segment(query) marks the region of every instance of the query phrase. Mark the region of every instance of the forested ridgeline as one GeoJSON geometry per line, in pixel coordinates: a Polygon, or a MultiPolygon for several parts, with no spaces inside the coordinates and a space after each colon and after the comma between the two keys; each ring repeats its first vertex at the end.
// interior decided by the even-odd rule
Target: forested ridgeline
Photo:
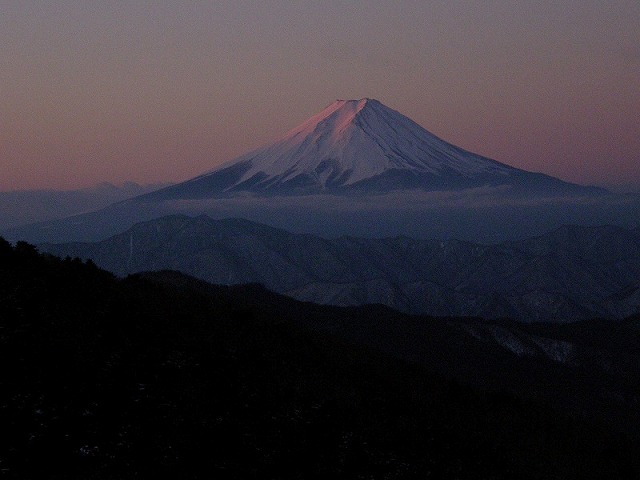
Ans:
{"type": "MultiPolygon", "coordinates": [[[[118,279],[89,262],[42,255],[32,246],[20,241],[14,246],[0,239],[0,472],[7,478],[152,478],[169,475],[182,478],[429,478],[638,478],[638,446],[623,435],[601,430],[580,419],[508,393],[466,385],[421,366],[334,335],[327,330],[314,330],[295,320],[308,309],[325,308],[297,303],[290,315],[274,295],[269,309],[269,292],[255,286],[230,288],[213,286],[176,274],[137,276],[118,279]]],[[[339,311],[328,307],[324,315],[339,311]]]]}

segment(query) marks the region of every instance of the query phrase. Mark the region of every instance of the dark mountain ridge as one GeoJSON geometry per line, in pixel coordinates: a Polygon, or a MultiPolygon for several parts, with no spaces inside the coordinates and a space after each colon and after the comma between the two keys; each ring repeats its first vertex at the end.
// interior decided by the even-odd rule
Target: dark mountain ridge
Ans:
{"type": "Polygon", "coordinates": [[[126,232],[97,243],[43,244],[41,249],[58,255],[91,259],[101,267],[123,276],[135,272],[168,269],[177,270],[214,283],[225,284],[260,283],[272,290],[302,300],[338,305],[384,304],[405,312],[435,315],[478,316],[489,318],[510,317],[524,322],[543,321],[565,322],[598,317],[618,319],[638,312],[640,293],[640,238],[637,231],[610,226],[598,227],[566,226],[542,236],[522,241],[488,245],[452,240],[417,240],[406,237],[375,239],[348,237],[329,239],[303,234],[297,234],[240,219],[214,220],[208,217],[170,216],[138,224],[126,232]]]}
{"type": "Polygon", "coordinates": [[[381,306],[341,308],[307,304],[273,294],[258,286],[217,287],[172,271],[117,278],[77,259],[62,260],[40,254],[24,242],[12,247],[0,239],[0,358],[4,370],[0,392],[0,459],[6,478],[153,478],[169,475],[185,478],[353,478],[372,477],[426,478],[637,478],[638,470],[638,354],[638,319],[630,319],[616,324],[592,322],[558,326],[479,322],[473,319],[438,319],[403,315],[381,306]],[[554,342],[573,346],[567,362],[550,358],[554,342]],[[519,353],[508,333],[527,345],[543,345],[537,353],[519,353]]]}

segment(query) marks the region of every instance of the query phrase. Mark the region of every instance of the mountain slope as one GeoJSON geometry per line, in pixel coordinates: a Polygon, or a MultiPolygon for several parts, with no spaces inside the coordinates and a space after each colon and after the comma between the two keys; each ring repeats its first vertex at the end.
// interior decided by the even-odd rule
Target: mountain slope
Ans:
{"type": "Polygon", "coordinates": [[[128,182],[119,187],[108,183],[99,184],[94,187],[76,190],[61,191],[51,190],[28,190],[0,192],[0,231],[9,228],[66,217],[103,208],[114,203],[157,190],[167,185],[148,185],[142,186],[132,182],[128,182]]]}
{"type": "Polygon", "coordinates": [[[208,214],[217,218],[242,217],[294,231],[333,236],[340,234],[382,236],[405,234],[422,238],[462,238],[482,242],[494,242],[536,235],[565,224],[601,224],[634,225],[640,210],[640,198],[615,195],[602,189],[571,184],[543,174],[524,171],[461,149],[437,137],[405,116],[373,99],[339,100],[271,144],[240,157],[196,178],[115,204],[101,210],[71,217],[35,223],[0,231],[6,238],[33,242],[94,241],[122,231],[135,223],[172,214],[208,214]]]}
{"type": "Polygon", "coordinates": [[[257,286],[220,287],[172,272],[140,275],[120,280],[90,264],[40,255],[24,242],[12,247],[0,238],[0,363],[5,367],[0,395],[0,457],[3,478],[120,479],[172,477],[181,478],[563,478],[638,478],[638,329],[632,320],[615,324],[538,325],[488,324],[471,320],[412,317],[379,307],[348,309],[305,304],[269,292],[257,286]],[[570,362],[559,362],[542,351],[567,344],[571,349],[570,362]],[[508,335],[518,338],[531,354],[516,354],[511,343],[491,341],[508,335]]]}
{"type": "Polygon", "coordinates": [[[56,255],[89,258],[102,267],[122,276],[134,272],[168,269],[178,270],[208,281],[221,284],[260,283],[272,290],[303,300],[335,305],[384,304],[407,312],[437,315],[471,315],[491,318],[510,317],[525,321],[566,321],[597,317],[620,318],[637,312],[640,304],[635,290],[640,283],[640,238],[636,232],[615,227],[564,227],[541,237],[489,246],[457,241],[417,240],[405,237],[374,239],[346,237],[330,240],[308,235],[301,235],[239,219],[213,220],[208,217],[171,216],[136,225],[127,232],[98,243],[44,244],[40,248],[56,255]]]}
{"type": "Polygon", "coordinates": [[[593,193],[601,190],[573,185],[548,176],[524,171],[461,149],[442,140],[408,118],[373,99],[338,100],[273,143],[235,159],[210,172],[183,183],[143,196],[147,200],[207,198],[245,193],[261,194],[366,193],[413,189],[430,190],[464,189],[473,187],[506,185],[529,192],[578,193],[593,193]]]}

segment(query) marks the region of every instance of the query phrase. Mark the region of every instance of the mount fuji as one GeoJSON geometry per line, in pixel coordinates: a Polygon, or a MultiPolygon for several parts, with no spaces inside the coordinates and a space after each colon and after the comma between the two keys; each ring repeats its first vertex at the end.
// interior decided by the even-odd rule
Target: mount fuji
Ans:
{"type": "Polygon", "coordinates": [[[375,100],[366,98],[358,100],[338,100],[273,143],[232,160],[209,172],[182,183],[145,195],[144,200],[195,199],[231,196],[240,194],[269,195],[302,195],[324,193],[344,194],[355,193],[381,193],[400,190],[456,190],[488,186],[510,186],[516,191],[543,193],[596,193],[602,189],[576,185],[542,174],[521,170],[467,151],[442,140],[405,116],[375,100]]]}
{"type": "Polygon", "coordinates": [[[241,156],[193,179],[134,197],[93,212],[16,227],[1,233],[10,240],[24,239],[36,243],[98,240],[122,232],[136,223],[174,214],[199,215],[204,213],[214,218],[240,217],[295,232],[331,237],[343,235],[378,237],[405,235],[421,238],[452,238],[489,243],[541,235],[564,224],[636,226],[640,208],[640,200],[620,198],[600,188],[572,184],[544,174],[525,171],[462,149],[439,138],[405,116],[373,99],[336,101],[273,143],[241,156]]]}

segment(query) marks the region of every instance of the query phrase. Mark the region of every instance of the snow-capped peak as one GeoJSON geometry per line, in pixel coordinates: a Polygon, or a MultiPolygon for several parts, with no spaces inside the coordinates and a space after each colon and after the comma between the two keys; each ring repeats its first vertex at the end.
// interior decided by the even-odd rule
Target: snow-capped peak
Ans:
{"type": "Polygon", "coordinates": [[[319,128],[328,128],[332,130],[334,134],[341,131],[353,122],[358,113],[364,109],[367,105],[377,101],[365,98],[358,100],[337,100],[315,115],[300,125],[289,131],[281,140],[283,140],[301,135],[310,135],[319,128]]]}
{"type": "Polygon", "coordinates": [[[467,177],[483,173],[506,174],[516,169],[465,151],[443,141],[406,117],[373,99],[364,98],[359,100],[337,100],[309,119],[291,130],[271,145],[243,156],[231,163],[250,162],[250,167],[239,180],[238,184],[248,181],[257,175],[261,176],[261,183],[268,182],[284,183],[302,175],[322,188],[328,184],[348,186],[381,174],[392,169],[406,170],[434,175],[455,173],[467,177]]]}
{"type": "Polygon", "coordinates": [[[196,178],[158,192],[154,198],[203,198],[247,192],[262,194],[303,194],[325,192],[346,193],[350,191],[367,192],[380,192],[411,189],[432,190],[459,189],[485,186],[510,185],[529,190],[549,191],[570,190],[577,186],[544,175],[524,171],[461,149],[439,138],[405,116],[374,99],[364,98],[357,100],[337,100],[271,144],[244,155],[196,178]]]}

